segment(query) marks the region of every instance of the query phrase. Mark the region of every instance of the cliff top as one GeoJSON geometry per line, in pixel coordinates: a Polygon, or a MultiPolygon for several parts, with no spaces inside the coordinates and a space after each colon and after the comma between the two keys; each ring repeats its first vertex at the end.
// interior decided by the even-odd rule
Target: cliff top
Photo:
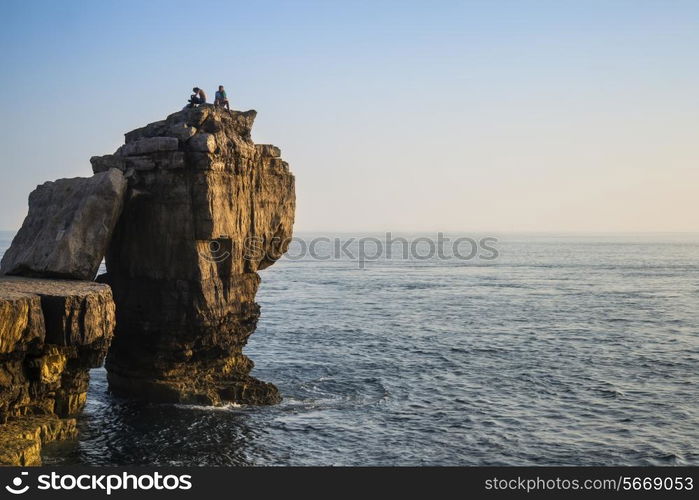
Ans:
{"type": "Polygon", "coordinates": [[[11,299],[26,295],[59,296],[84,296],[93,293],[102,293],[109,289],[107,285],[91,281],[64,279],[38,278],[17,276],[0,275],[0,300],[11,299]]]}
{"type": "Polygon", "coordinates": [[[143,138],[148,138],[162,136],[172,136],[184,139],[177,134],[192,135],[197,132],[216,133],[223,130],[228,134],[232,133],[251,143],[251,131],[257,112],[253,110],[243,111],[227,110],[208,104],[204,104],[194,108],[185,108],[169,115],[163,120],[157,121],[131,131],[125,134],[125,140],[127,144],[143,138]],[[189,127],[196,129],[191,131],[185,129],[189,127]]]}

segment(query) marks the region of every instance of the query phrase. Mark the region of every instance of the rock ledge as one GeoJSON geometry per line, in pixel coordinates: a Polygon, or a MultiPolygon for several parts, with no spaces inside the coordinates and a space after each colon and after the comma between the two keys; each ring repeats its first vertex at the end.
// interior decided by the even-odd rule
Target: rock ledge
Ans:
{"type": "Polygon", "coordinates": [[[89,369],[102,364],[112,337],[115,323],[115,310],[110,287],[95,282],[0,276],[0,424],[0,464],[19,465],[37,464],[40,442],[74,435],[75,424],[64,418],[77,415],[85,404],[89,379],[89,369]]]}

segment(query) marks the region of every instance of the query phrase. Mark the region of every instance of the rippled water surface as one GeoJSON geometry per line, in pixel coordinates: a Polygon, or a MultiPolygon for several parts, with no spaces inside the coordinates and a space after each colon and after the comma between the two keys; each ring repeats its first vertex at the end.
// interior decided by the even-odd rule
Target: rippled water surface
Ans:
{"type": "MultiPolygon", "coordinates": [[[[93,370],[88,404],[80,421],[80,439],[46,446],[45,462],[66,464],[369,465],[507,464],[512,465],[588,465],[699,464],[699,236],[541,236],[499,235],[499,258],[492,261],[378,259],[361,269],[352,261],[283,260],[261,273],[263,280],[258,296],[263,316],[246,352],[257,364],[253,375],[278,385],[285,399],[278,406],[213,408],[137,404],[108,395],[104,369],[93,370]]],[[[10,234],[2,233],[0,247],[8,246],[10,234]]]]}

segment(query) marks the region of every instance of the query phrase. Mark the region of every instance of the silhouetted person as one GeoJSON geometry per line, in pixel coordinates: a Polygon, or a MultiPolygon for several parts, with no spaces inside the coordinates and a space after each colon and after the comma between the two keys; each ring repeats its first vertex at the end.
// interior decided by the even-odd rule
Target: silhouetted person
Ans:
{"type": "Polygon", "coordinates": [[[215,100],[214,105],[218,107],[225,107],[230,112],[230,108],[229,103],[226,92],[223,86],[219,84],[218,90],[215,94],[215,100]]]}
{"type": "Polygon", "coordinates": [[[193,106],[206,103],[206,95],[204,91],[197,87],[195,87],[192,89],[194,93],[190,96],[189,105],[190,108],[195,107],[193,106]]]}

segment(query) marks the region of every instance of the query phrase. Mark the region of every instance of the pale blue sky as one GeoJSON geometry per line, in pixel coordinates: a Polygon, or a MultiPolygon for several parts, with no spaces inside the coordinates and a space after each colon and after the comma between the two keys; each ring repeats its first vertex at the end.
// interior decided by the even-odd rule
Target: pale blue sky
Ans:
{"type": "Polygon", "coordinates": [[[608,231],[699,231],[699,1],[474,1],[452,2],[368,1],[332,2],[4,1],[1,32],[0,229],[18,228],[25,214],[28,192],[45,180],[90,174],[89,156],[114,152],[124,132],[162,118],[183,106],[194,84],[212,94],[219,82],[226,86],[234,108],[259,111],[253,139],[278,145],[297,176],[297,230],[608,231]]]}

